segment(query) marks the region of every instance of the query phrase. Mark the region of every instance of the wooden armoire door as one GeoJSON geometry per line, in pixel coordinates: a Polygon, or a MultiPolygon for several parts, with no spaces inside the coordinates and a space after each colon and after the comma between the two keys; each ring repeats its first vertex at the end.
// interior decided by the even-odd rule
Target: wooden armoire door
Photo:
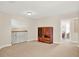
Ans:
{"type": "Polygon", "coordinates": [[[39,27],[38,30],[38,41],[48,43],[53,43],[53,27],[39,27]]]}

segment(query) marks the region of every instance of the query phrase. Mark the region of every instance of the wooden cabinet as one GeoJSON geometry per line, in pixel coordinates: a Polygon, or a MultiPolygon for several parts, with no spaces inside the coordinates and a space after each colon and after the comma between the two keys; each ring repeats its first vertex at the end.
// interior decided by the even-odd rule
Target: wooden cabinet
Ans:
{"type": "Polygon", "coordinates": [[[41,42],[50,43],[48,44],[53,43],[53,27],[38,27],[38,41],[41,42]]]}

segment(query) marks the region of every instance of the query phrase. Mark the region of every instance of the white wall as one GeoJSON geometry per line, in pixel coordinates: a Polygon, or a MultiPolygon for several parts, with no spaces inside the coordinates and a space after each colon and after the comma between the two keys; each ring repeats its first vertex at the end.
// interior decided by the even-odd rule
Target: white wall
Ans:
{"type": "MultiPolygon", "coordinates": [[[[30,28],[31,24],[31,20],[29,18],[21,16],[15,16],[13,17],[12,17],[11,21],[11,25],[12,27],[10,28],[18,28],[22,29],[27,30],[27,37],[28,37],[27,41],[31,40],[30,39],[29,36],[30,38],[30,32],[31,32],[30,28]]],[[[33,26],[33,23],[32,24],[33,26]]]]}
{"type": "MultiPolygon", "coordinates": [[[[25,28],[28,32],[28,41],[35,40],[39,39],[38,38],[38,27],[46,27],[44,26],[48,27],[47,26],[53,27],[53,41],[56,42],[61,42],[60,33],[60,20],[62,19],[58,18],[53,17],[55,18],[51,17],[40,18],[38,19],[29,18],[22,16],[15,16],[17,17],[8,16],[4,14],[3,14],[1,15],[0,16],[0,47],[4,47],[4,46],[12,44],[11,43],[11,28],[16,27],[22,27],[22,25],[24,29],[25,28]],[[16,20],[18,23],[17,22],[16,26],[10,27],[11,25],[11,23],[10,23],[12,19],[16,20]]],[[[74,35],[76,34],[73,32],[74,27],[73,29],[74,24],[73,26],[73,20],[71,23],[72,27],[71,25],[71,37],[73,38],[70,38],[74,41],[78,41],[78,37],[77,39],[78,35],[74,35]]]]}
{"type": "MultiPolygon", "coordinates": [[[[53,38],[54,42],[62,42],[61,37],[60,33],[61,35],[60,31],[61,33],[60,27],[61,29],[60,24],[60,20],[62,20],[63,18],[52,18],[54,17],[50,18],[52,17],[49,18],[45,17],[47,18],[34,19],[29,20],[31,21],[30,24],[29,31],[28,35],[29,33],[29,40],[37,40],[38,38],[38,27],[42,27],[49,26],[54,28],[53,33],[53,38]]],[[[73,21],[76,17],[75,15],[74,17],[70,17],[64,18],[65,20],[67,19],[68,20],[69,18],[70,24],[70,31],[71,35],[70,33],[71,39],[70,37],[71,41],[78,42],[79,42],[79,34],[74,31],[74,21],[73,21]]],[[[71,14],[71,16],[72,16],[72,15],[71,14]]]]}
{"type": "Polygon", "coordinates": [[[10,15],[6,15],[6,14],[0,14],[0,48],[6,47],[6,46],[10,46],[11,45],[11,30],[12,30],[12,28],[23,28],[23,29],[26,29],[29,34],[28,34],[28,40],[27,41],[29,41],[30,39],[34,37],[31,34],[33,34],[32,32],[34,31],[32,31],[31,27],[33,25],[33,22],[26,17],[23,17],[23,16],[12,16],[12,15],[11,16],[10,15]],[[14,21],[14,24],[12,23],[12,19],[14,21]],[[13,24],[13,25],[12,25],[13,24]]]}
{"type": "Polygon", "coordinates": [[[53,41],[56,42],[60,42],[60,20],[56,18],[40,18],[39,20],[38,18],[35,26],[36,30],[35,29],[36,38],[38,38],[37,34],[38,36],[38,27],[49,27],[47,26],[52,27],[53,27],[53,41]]]}
{"type": "Polygon", "coordinates": [[[37,27],[37,20],[33,19],[30,19],[30,22],[28,30],[28,37],[29,41],[32,40],[36,40],[37,38],[37,32],[38,34],[37,30],[36,25],[37,27]]]}
{"type": "Polygon", "coordinates": [[[0,14],[0,48],[11,45],[11,42],[10,37],[11,39],[10,34],[10,18],[7,16],[3,14],[0,14]]]}
{"type": "Polygon", "coordinates": [[[36,25],[35,27],[36,23],[36,20],[25,16],[26,17],[22,16],[16,16],[12,17],[11,21],[11,25],[12,27],[10,28],[22,28],[26,30],[27,30],[27,37],[28,37],[27,41],[35,40],[36,38],[36,31],[35,33],[36,29],[36,25]]]}
{"type": "MultiPolygon", "coordinates": [[[[28,32],[28,41],[35,40],[39,39],[38,38],[38,27],[42,27],[49,26],[54,28],[53,33],[54,31],[53,36],[54,42],[61,42],[61,39],[60,30],[61,32],[60,27],[60,20],[62,20],[62,18],[55,18],[51,17],[53,18],[49,17],[48,19],[48,17],[36,19],[24,17],[22,16],[23,17],[19,16],[14,17],[12,18],[15,19],[17,22],[18,20],[17,27],[22,27],[22,25],[24,29],[25,28],[28,32]]],[[[73,19],[76,17],[71,18],[73,17],[69,18],[68,16],[67,21],[69,19],[71,23],[70,28],[71,26],[70,30],[71,34],[71,40],[74,41],[78,41],[78,34],[74,32],[74,26],[73,19]]],[[[66,19],[65,17],[64,19],[66,19]]],[[[16,27],[16,26],[15,25],[15,27],[16,27]]]]}
{"type": "Polygon", "coordinates": [[[21,18],[15,17],[17,18],[13,18],[17,21],[18,21],[17,25],[14,27],[18,26],[16,27],[22,27],[20,26],[24,25],[24,29],[25,27],[28,32],[28,41],[34,40],[38,40],[38,27],[46,27],[44,26],[48,27],[47,26],[53,27],[53,38],[54,42],[60,42],[60,19],[54,18],[48,18],[47,17],[45,18],[36,19],[30,18],[25,17],[27,18],[23,17],[19,17],[21,18]],[[19,23],[19,24],[18,25],[18,23],[19,23]]]}
{"type": "Polygon", "coordinates": [[[21,16],[15,16],[11,17],[11,28],[23,28],[28,29],[29,25],[29,21],[31,21],[25,17],[21,16]]]}

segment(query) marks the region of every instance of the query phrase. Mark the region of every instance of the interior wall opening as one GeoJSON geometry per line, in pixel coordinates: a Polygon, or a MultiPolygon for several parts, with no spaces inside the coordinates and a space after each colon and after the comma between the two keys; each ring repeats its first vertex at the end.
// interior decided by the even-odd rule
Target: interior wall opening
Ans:
{"type": "Polygon", "coordinates": [[[65,41],[69,41],[70,39],[70,20],[61,20],[61,40],[65,41]]]}

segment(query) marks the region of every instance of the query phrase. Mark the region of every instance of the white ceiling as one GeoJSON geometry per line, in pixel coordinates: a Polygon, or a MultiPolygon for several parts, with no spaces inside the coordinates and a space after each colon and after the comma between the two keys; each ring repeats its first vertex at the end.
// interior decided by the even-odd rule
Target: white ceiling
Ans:
{"type": "Polygon", "coordinates": [[[62,1],[64,2],[60,1],[22,1],[24,2],[20,1],[10,2],[8,1],[4,2],[0,1],[0,12],[11,14],[14,15],[25,15],[23,14],[25,10],[26,11],[30,11],[34,14],[31,16],[35,17],[44,16],[56,16],[69,13],[78,12],[79,12],[79,2],[77,1],[62,1]]]}

